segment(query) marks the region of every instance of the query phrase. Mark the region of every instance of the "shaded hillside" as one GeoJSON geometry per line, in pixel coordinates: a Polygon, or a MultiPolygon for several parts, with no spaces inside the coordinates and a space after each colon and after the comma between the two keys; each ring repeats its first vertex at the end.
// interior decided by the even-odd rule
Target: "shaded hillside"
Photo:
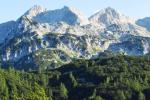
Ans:
{"type": "Polygon", "coordinates": [[[27,72],[21,71],[17,71],[11,68],[6,70],[0,69],[0,96],[2,100],[8,100],[6,99],[16,100],[20,99],[31,100],[146,100],[150,100],[150,56],[143,56],[139,57],[133,56],[115,55],[108,57],[100,57],[99,59],[89,60],[82,60],[82,59],[74,61],[71,63],[54,70],[44,71],[40,69],[37,71],[31,71],[27,72]]]}

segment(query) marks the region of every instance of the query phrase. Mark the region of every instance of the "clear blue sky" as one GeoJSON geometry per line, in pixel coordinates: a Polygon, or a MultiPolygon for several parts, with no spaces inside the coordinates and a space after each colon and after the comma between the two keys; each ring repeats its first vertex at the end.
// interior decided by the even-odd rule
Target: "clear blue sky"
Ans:
{"type": "Polygon", "coordinates": [[[114,8],[123,13],[130,16],[135,18],[150,17],[150,0],[1,0],[0,3],[0,23],[5,22],[11,20],[15,20],[19,17],[30,8],[35,5],[41,5],[48,9],[53,9],[62,8],[64,5],[78,8],[79,9],[83,12],[85,13],[85,15],[89,16],[95,12],[96,10],[108,7],[108,6],[114,8]]]}

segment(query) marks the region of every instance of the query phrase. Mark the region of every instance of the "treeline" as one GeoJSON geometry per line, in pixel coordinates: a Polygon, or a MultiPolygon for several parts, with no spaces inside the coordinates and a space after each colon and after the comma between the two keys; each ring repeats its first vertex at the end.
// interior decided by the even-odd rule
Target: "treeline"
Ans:
{"type": "Polygon", "coordinates": [[[150,56],[142,56],[140,57],[132,56],[116,55],[114,56],[101,57],[98,59],[90,60],[86,60],[82,59],[74,61],[71,63],[54,70],[43,70],[39,67],[39,71],[18,71],[10,67],[9,69],[0,69],[0,99],[3,100],[150,100],[150,56]]]}

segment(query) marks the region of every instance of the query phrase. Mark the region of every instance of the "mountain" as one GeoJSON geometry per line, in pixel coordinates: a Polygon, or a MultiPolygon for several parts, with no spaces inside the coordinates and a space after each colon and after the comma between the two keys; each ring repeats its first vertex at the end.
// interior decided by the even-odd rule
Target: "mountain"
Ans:
{"type": "Polygon", "coordinates": [[[110,7],[103,9],[99,11],[92,15],[89,19],[92,23],[104,26],[105,27],[110,26],[112,24],[127,24],[134,23],[134,19],[131,18],[124,15],[120,13],[114,9],[110,7]]]}
{"type": "Polygon", "coordinates": [[[11,21],[4,23],[0,24],[0,43],[4,42],[6,38],[12,38],[14,34],[17,34],[18,33],[17,26],[18,22],[17,24],[15,21],[11,21]]]}
{"type": "Polygon", "coordinates": [[[3,67],[10,66],[14,66],[18,69],[37,69],[39,66],[45,69],[53,69],[70,62],[75,59],[90,59],[97,56],[100,53],[108,50],[114,52],[120,52],[124,53],[128,55],[150,55],[150,32],[144,27],[138,25],[135,20],[120,13],[114,9],[109,7],[105,9],[99,11],[94,14],[89,18],[88,18],[80,11],[74,8],[70,7],[64,7],[60,9],[52,10],[48,10],[43,7],[39,6],[34,6],[25,13],[15,21],[12,21],[0,24],[0,56],[3,67]]]}
{"type": "Polygon", "coordinates": [[[112,25],[117,25],[122,29],[120,30],[126,31],[130,31],[131,33],[131,34],[144,36],[149,37],[150,35],[148,31],[144,28],[139,26],[135,23],[135,19],[132,18],[124,15],[120,13],[114,9],[110,7],[103,9],[99,11],[92,15],[89,19],[92,24],[97,25],[100,27],[108,27],[112,25]]]}
{"type": "Polygon", "coordinates": [[[75,8],[71,7],[64,6],[62,9],[51,10],[47,10],[40,6],[34,6],[34,7],[30,9],[30,10],[26,12],[24,16],[25,16],[30,19],[39,23],[44,23],[55,24],[60,22],[64,22],[70,25],[85,25],[89,23],[88,21],[88,17],[87,19],[82,12],[75,8]]]}
{"type": "Polygon", "coordinates": [[[136,21],[137,25],[144,27],[148,30],[150,31],[150,17],[145,17],[147,18],[140,19],[136,21]]]}

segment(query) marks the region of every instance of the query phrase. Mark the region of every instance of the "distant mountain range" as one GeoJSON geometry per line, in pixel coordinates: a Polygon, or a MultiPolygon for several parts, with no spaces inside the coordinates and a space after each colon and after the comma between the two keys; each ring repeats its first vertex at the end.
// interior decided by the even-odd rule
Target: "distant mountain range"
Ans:
{"type": "Polygon", "coordinates": [[[10,65],[14,66],[18,69],[36,69],[40,66],[45,69],[52,69],[60,66],[66,63],[68,63],[74,59],[79,59],[83,58],[86,59],[90,59],[97,56],[101,52],[107,51],[111,51],[117,53],[123,53],[127,55],[137,55],[135,56],[144,55],[150,55],[150,18],[148,17],[142,19],[136,20],[120,13],[114,9],[109,7],[101,10],[92,15],[91,17],[87,18],[82,12],[75,8],[70,7],[66,7],[66,6],[61,9],[52,10],[48,10],[40,6],[36,5],[30,9],[23,15],[15,21],[11,21],[4,23],[0,24],[0,54],[1,62],[3,67],[10,66],[10,65]]]}

